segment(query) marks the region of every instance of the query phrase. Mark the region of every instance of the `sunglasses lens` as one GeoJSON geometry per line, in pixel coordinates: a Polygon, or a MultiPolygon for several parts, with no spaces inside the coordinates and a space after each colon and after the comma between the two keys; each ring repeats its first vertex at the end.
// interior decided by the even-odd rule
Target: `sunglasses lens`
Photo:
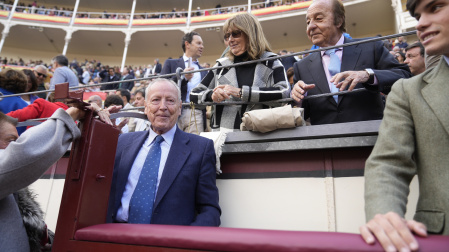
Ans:
{"type": "Polygon", "coordinates": [[[232,36],[234,38],[239,38],[241,36],[242,32],[243,31],[237,30],[235,31],[231,31],[233,32],[227,33],[225,34],[224,37],[225,40],[229,40],[230,36],[232,36]]]}

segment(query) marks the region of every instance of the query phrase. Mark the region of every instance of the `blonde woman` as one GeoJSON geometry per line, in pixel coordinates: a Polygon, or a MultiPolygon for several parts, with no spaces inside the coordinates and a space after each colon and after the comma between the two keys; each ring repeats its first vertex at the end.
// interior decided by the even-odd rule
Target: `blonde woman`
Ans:
{"type": "MultiPolygon", "coordinates": [[[[244,101],[257,102],[275,100],[289,97],[290,87],[288,83],[282,63],[278,60],[269,60],[261,62],[209,71],[207,75],[197,87],[193,89],[190,95],[190,100],[199,104],[203,102],[244,101]]],[[[261,25],[254,15],[246,13],[241,13],[230,18],[225,22],[223,30],[225,42],[229,45],[229,50],[225,56],[217,60],[216,66],[225,66],[237,63],[260,59],[267,59],[278,55],[272,53],[269,44],[264,35],[261,25]]],[[[214,118],[211,123],[212,126],[216,126],[232,129],[239,129],[243,113],[250,110],[265,108],[260,104],[255,105],[223,106],[217,105],[214,118]]]]}

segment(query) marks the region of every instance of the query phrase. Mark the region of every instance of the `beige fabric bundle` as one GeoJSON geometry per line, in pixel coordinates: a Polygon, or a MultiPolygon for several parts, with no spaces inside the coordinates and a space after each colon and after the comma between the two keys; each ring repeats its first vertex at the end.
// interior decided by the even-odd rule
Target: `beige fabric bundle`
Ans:
{"type": "Polygon", "coordinates": [[[242,118],[242,122],[240,126],[240,131],[255,131],[264,133],[267,132],[282,128],[292,128],[305,125],[304,116],[304,108],[292,108],[290,104],[285,106],[268,109],[263,109],[246,112],[242,118]]]}

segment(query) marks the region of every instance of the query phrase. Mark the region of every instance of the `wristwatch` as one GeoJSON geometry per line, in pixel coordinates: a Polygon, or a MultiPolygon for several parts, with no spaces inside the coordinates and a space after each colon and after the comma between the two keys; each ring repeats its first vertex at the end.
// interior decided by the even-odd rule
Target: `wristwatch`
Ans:
{"type": "Polygon", "coordinates": [[[369,78],[367,82],[369,84],[373,84],[374,82],[374,76],[375,78],[374,71],[370,68],[366,68],[365,71],[369,74],[369,78]]]}

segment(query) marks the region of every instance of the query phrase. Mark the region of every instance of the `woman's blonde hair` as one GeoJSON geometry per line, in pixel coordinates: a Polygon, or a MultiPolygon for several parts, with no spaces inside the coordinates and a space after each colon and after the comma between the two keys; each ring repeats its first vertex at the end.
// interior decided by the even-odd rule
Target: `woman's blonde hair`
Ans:
{"type": "MultiPolygon", "coordinates": [[[[224,33],[227,33],[229,29],[238,29],[242,31],[246,35],[248,39],[246,47],[247,52],[250,60],[258,59],[267,51],[271,52],[272,51],[268,42],[265,37],[260,23],[255,16],[249,13],[242,13],[234,16],[226,20],[223,29],[224,33]]],[[[232,60],[234,59],[234,55],[232,53],[230,49],[226,56],[232,60]]]]}

